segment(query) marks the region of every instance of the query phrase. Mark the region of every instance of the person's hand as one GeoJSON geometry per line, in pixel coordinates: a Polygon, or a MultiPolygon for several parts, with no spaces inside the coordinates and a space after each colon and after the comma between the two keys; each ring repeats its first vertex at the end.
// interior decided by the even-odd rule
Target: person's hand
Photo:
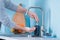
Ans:
{"type": "Polygon", "coordinates": [[[28,15],[36,20],[37,23],[39,20],[37,15],[35,14],[37,13],[34,13],[30,11],[29,10],[28,15]]]}
{"type": "Polygon", "coordinates": [[[30,27],[25,27],[25,31],[28,32],[34,32],[36,28],[35,27],[29,28],[30,27]]]}

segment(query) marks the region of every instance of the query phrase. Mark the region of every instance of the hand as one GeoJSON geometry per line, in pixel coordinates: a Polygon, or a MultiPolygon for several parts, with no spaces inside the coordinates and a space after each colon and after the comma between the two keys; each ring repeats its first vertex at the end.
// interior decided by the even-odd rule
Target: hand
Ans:
{"type": "Polygon", "coordinates": [[[39,20],[37,15],[35,14],[37,13],[34,13],[30,11],[29,10],[28,15],[36,20],[37,23],[39,20]]]}
{"type": "Polygon", "coordinates": [[[25,29],[26,32],[34,32],[36,28],[34,27],[31,28],[27,27],[25,29]]]}

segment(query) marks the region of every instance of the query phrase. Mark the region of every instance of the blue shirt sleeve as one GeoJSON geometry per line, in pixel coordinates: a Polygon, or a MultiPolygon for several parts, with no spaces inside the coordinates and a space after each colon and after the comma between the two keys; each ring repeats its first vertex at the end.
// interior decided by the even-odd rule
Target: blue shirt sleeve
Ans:
{"type": "Polygon", "coordinates": [[[13,3],[9,0],[4,0],[5,8],[7,8],[14,11],[17,11],[18,6],[13,3]]]}

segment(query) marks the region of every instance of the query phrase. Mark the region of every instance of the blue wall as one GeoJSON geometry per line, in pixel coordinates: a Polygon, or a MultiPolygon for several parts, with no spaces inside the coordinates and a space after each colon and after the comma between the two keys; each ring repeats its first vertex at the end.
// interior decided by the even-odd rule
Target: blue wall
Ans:
{"type": "Polygon", "coordinates": [[[51,27],[53,30],[53,34],[56,33],[58,38],[60,38],[60,0],[49,0],[49,4],[51,11],[51,27]]]}

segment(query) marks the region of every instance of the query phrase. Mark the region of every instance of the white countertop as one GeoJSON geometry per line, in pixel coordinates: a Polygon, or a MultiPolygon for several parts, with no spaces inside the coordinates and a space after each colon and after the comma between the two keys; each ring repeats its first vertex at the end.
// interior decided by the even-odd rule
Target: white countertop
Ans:
{"type": "Polygon", "coordinates": [[[12,37],[0,36],[0,38],[7,40],[60,40],[60,39],[54,38],[46,38],[34,37],[12,37]]]}

